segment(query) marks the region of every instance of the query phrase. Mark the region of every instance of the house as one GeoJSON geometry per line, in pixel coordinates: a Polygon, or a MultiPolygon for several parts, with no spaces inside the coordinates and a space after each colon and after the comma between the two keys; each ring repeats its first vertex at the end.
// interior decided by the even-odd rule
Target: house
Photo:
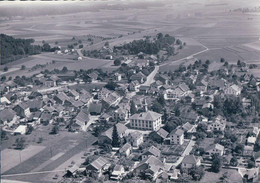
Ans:
{"type": "Polygon", "coordinates": [[[221,145],[217,143],[218,144],[213,144],[209,146],[205,149],[206,154],[212,156],[214,154],[218,154],[216,155],[223,156],[224,154],[224,146],[221,145]]]}
{"type": "Polygon", "coordinates": [[[47,87],[52,87],[56,86],[56,82],[50,78],[48,78],[44,81],[44,85],[47,87]]]}
{"type": "Polygon", "coordinates": [[[108,122],[110,119],[111,117],[112,116],[106,113],[104,113],[98,118],[102,121],[104,121],[108,122]]]}
{"type": "Polygon", "coordinates": [[[179,128],[179,129],[174,130],[169,134],[170,142],[171,144],[175,144],[182,145],[184,142],[184,131],[179,128]]]}
{"type": "Polygon", "coordinates": [[[4,97],[1,97],[1,103],[2,105],[7,104],[9,104],[7,105],[11,104],[11,102],[6,96],[2,96],[4,97]]]}
{"type": "Polygon", "coordinates": [[[169,88],[171,89],[166,89],[165,93],[164,91],[164,96],[165,100],[177,100],[184,96],[186,96],[191,92],[189,88],[185,83],[183,83],[179,84],[176,88],[173,89],[169,88]]]}
{"type": "Polygon", "coordinates": [[[145,85],[141,85],[139,88],[139,94],[145,95],[148,94],[149,89],[150,91],[150,86],[145,85]]]}
{"type": "Polygon", "coordinates": [[[89,114],[87,110],[85,109],[81,109],[81,110],[77,115],[75,118],[75,125],[79,127],[76,129],[82,129],[80,130],[86,131],[86,127],[88,122],[89,122],[89,114]]]}
{"type": "Polygon", "coordinates": [[[16,105],[13,109],[16,113],[17,115],[18,116],[25,118],[23,117],[29,117],[31,113],[30,114],[30,109],[28,105],[24,102],[21,103],[16,105]]]}
{"type": "Polygon", "coordinates": [[[251,146],[245,145],[247,146],[244,146],[243,152],[243,156],[246,157],[250,157],[254,156],[254,148],[255,147],[251,146]]]}
{"type": "Polygon", "coordinates": [[[256,137],[250,136],[247,138],[247,145],[251,146],[255,146],[254,145],[256,142],[256,137]]]}
{"type": "Polygon", "coordinates": [[[184,132],[188,133],[192,133],[196,131],[195,125],[193,125],[188,122],[187,121],[184,125],[183,124],[181,128],[184,132]]]}
{"type": "Polygon", "coordinates": [[[89,113],[92,115],[100,115],[102,111],[102,104],[100,103],[91,103],[89,106],[89,113]]]}
{"type": "Polygon", "coordinates": [[[40,121],[40,122],[44,124],[48,124],[52,122],[53,118],[52,120],[52,114],[50,112],[46,111],[45,111],[41,114],[40,121]]]}
{"type": "Polygon", "coordinates": [[[187,155],[183,158],[182,162],[181,167],[187,169],[200,166],[201,164],[201,159],[199,158],[197,158],[193,155],[187,155]]]}
{"type": "Polygon", "coordinates": [[[136,173],[140,175],[141,174],[145,174],[146,177],[152,180],[154,180],[162,173],[164,169],[164,165],[162,161],[156,157],[154,156],[150,156],[148,157],[138,164],[134,171],[136,173]]]}
{"type": "Polygon", "coordinates": [[[226,81],[223,79],[210,78],[209,80],[209,84],[208,84],[211,89],[222,90],[226,87],[226,81]]]}
{"type": "Polygon", "coordinates": [[[163,85],[168,84],[169,84],[169,76],[160,74],[157,76],[157,79],[161,82],[163,83],[161,84],[165,84],[163,85]]]}
{"type": "Polygon", "coordinates": [[[202,92],[202,93],[207,91],[207,83],[202,81],[198,82],[194,85],[196,85],[196,89],[201,92],[202,92]]]}
{"type": "Polygon", "coordinates": [[[139,87],[140,83],[136,80],[135,81],[131,81],[131,82],[128,86],[128,90],[131,91],[136,91],[139,87]]]}
{"type": "Polygon", "coordinates": [[[59,93],[55,96],[53,97],[54,101],[58,104],[65,105],[67,102],[67,106],[68,105],[72,104],[68,102],[71,100],[65,93],[61,92],[59,93]]]}
{"type": "Polygon", "coordinates": [[[242,90],[238,85],[232,84],[234,85],[229,86],[224,89],[224,93],[227,95],[233,95],[237,96],[241,94],[241,90],[242,90]]]}
{"type": "Polygon", "coordinates": [[[146,81],[147,77],[141,72],[140,72],[136,74],[131,76],[130,79],[132,81],[138,81],[140,83],[144,83],[146,81]]]}
{"type": "Polygon", "coordinates": [[[143,152],[141,157],[142,159],[143,160],[150,156],[158,157],[158,159],[161,155],[161,151],[157,148],[154,146],[149,147],[144,153],[143,152]]]}
{"type": "Polygon", "coordinates": [[[108,163],[108,161],[102,157],[99,157],[91,163],[86,166],[86,174],[93,177],[95,176],[100,177],[103,173],[105,170],[106,172],[105,167],[108,163]]]}
{"type": "Polygon", "coordinates": [[[19,125],[13,132],[14,135],[19,135],[17,134],[21,135],[24,135],[27,131],[27,126],[25,125],[19,125]]]}
{"type": "Polygon", "coordinates": [[[133,128],[137,129],[148,130],[157,131],[161,127],[162,121],[161,119],[162,115],[158,113],[152,111],[149,111],[138,114],[135,114],[130,117],[130,127],[133,128]]]}
{"type": "Polygon", "coordinates": [[[149,137],[154,141],[158,143],[163,143],[164,141],[167,137],[169,133],[165,130],[162,128],[161,127],[158,131],[154,131],[149,134],[149,137]]]}
{"type": "Polygon", "coordinates": [[[128,143],[125,144],[120,148],[119,153],[122,157],[123,156],[127,157],[131,154],[132,148],[132,146],[128,143]]]}
{"type": "Polygon", "coordinates": [[[71,178],[75,178],[77,172],[79,168],[79,167],[74,164],[73,166],[68,169],[67,169],[66,173],[63,177],[71,178]]]}
{"type": "Polygon", "coordinates": [[[116,121],[125,121],[129,118],[130,112],[130,111],[124,108],[120,108],[116,109],[113,113],[113,119],[116,121]]]}
{"type": "Polygon", "coordinates": [[[113,170],[112,175],[111,173],[110,179],[113,180],[118,181],[122,179],[124,175],[125,171],[123,166],[121,165],[116,165],[113,170]]]}
{"type": "Polygon", "coordinates": [[[123,76],[119,73],[115,73],[114,77],[115,75],[115,78],[116,81],[121,81],[122,77],[123,76]]]}
{"type": "Polygon", "coordinates": [[[43,106],[43,101],[40,99],[32,99],[34,100],[30,100],[27,102],[28,108],[29,106],[30,112],[32,112],[39,111],[43,106]]]}
{"type": "MultiPolygon", "coordinates": [[[[105,143],[110,144],[112,143],[112,139],[113,127],[110,128],[106,131],[101,134],[98,140],[98,143],[102,145],[105,143]]],[[[122,138],[124,137],[126,132],[127,128],[126,126],[120,123],[117,123],[116,126],[118,133],[119,137],[122,138]]]]}
{"type": "Polygon", "coordinates": [[[207,127],[208,125],[208,131],[213,131],[215,130],[224,132],[226,125],[226,121],[227,120],[223,119],[223,117],[220,116],[216,117],[213,121],[209,121],[207,127]]]}
{"type": "Polygon", "coordinates": [[[137,131],[131,133],[130,132],[128,136],[129,138],[129,143],[134,147],[139,147],[139,144],[140,146],[143,142],[143,134],[137,131]]]}
{"type": "Polygon", "coordinates": [[[87,75],[91,80],[93,83],[93,81],[97,81],[99,74],[97,71],[94,71],[92,72],[87,75]]]}
{"type": "Polygon", "coordinates": [[[3,126],[8,126],[10,127],[17,122],[18,118],[16,114],[16,112],[11,109],[3,109],[2,111],[1,109],[0,115],[1,117],[0,118],[1,124],[5,125],[3,126]]]}

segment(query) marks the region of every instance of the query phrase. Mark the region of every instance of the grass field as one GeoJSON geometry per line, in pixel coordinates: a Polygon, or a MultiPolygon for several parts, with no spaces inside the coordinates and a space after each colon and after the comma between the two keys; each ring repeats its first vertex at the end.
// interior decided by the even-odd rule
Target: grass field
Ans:
{"type": "Polygon", "coordinates": [[[23,150],[6,149],[2,151],[1,152],[1,172],[4,173],[12,168],[25,161],[29,159],[33,156],[37,154],[44,149],[45,149],[45,146],[40,146],[30,145],[30,146],[23,150]]]}

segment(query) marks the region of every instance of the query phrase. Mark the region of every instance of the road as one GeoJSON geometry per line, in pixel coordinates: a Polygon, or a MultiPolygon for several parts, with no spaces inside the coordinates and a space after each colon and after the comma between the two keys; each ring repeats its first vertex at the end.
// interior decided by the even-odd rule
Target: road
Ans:
{"type": "MultiPolygon", "coordinates": [[[[207,51],[209,51],[209,47],[208,49],[205,45],[202,45],[205,49],[196,53],[190,55],[186,57],[173,61],[175,63],[177,63],[187,59],[193,58],[194,56],[198,55],[207,51]]],[[[169,62],[165,63],[159,65],[162,66],[170,64],[169,62]]]]}
{"type": "Polygon", "coordinates": [[[174,163],[166,163],[169,164],[172,166],[173,164],[175,167],[179,165],[179,163],[180,165],[183,159],[186,155],[190,155],[189,154],[193,148],[193,147],[195,143],[195,141],[194,140],[190,140],[189,143],[184,151],[177,161],[174,163]]]}
{"type": "Polygon", "coordinates": [[[151,72],[147,78],[148,79],[144,82],[146,83],[141,84],[145,86],[149,86],[154,82],[154,78],[159,69],[159,66],[155,66],[155,69],[151,72]]]}

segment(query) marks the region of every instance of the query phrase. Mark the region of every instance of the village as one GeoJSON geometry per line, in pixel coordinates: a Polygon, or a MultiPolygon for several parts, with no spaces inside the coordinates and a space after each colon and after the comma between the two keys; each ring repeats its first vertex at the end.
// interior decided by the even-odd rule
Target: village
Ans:
{"type": "MultiPolygon", "coordinates": [[[[46,127],[50,136],[73,134],[82,136],[88,134],[94,140],[86,147],[81,146],[84,157],[68,166],[63,174],[55,174],[52,179],[57,182],[134,182],[138,181],[151,182],[183,182],[202,181],[206,182],[215,173],[224,172],[217,179],[218,181],[243,182],[257,182],[259,178],[260,154],[259,119],[260,105],[260,78],[250,74],[250,69],[257,66],[237,60],[237,64],[231,64],[223,58],[218,61],[202,61],[195,58],[189,58],[174,71],[160,72],[159,67],[173,50],[185,49],[185,43],[175,39],[173,45],[163,49],[161,56],[142,52],[125,53],[126,46],[110,48],[107,42],[95,56],[91,52],[81,54],[81,50],[63,49],[54,54],[67,54],[72,51],[78,54],[76,62],[80,62],[85,56],[101,57],[113,61],[118,68],[110,72],[106,72],[101,69],[95,69],[75,71],[64,67],[60,70],[45,70],[30,77],[18,76],[13,79],[2,82],[1,111],[1,137],[3,145],[17,151],[22,151],[28,147],[27,137],[46,127]]],[[[34,140],[40,145],[46,140],[44,136],[34,140]]],[[[51,149],[51,157],[55,156],[51,149]]],[[[86,143],[91,139],[85,138],[86,143]]]]}

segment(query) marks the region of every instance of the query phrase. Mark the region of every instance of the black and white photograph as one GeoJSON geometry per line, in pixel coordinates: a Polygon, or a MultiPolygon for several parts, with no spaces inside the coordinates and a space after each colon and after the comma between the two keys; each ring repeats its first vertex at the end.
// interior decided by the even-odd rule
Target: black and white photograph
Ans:
{"type": "Polygon", "coordinates": [[[0,0],[0,88],[1,92],[0,111],[0,168],[0,183],[241,183],[260,183],[260,0],[52,0],[0,0]]]}

